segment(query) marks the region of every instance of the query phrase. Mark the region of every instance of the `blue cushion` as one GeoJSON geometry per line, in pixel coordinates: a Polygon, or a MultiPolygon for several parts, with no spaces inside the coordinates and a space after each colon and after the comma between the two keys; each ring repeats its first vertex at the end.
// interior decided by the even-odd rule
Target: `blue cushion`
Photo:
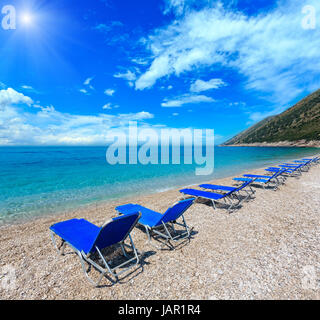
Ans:
{"type": "Polygon", "coordinates": [[[81,252],[89,253],[100,231],[100,228],[84,219],[73,219],[66,221],[57,223],[51,226],[50,229],[64,240],[71,244],[75,248],[81,252]]]}
{"type": "Polygon", "coordinates": [[[178,219],[193,203],[194,199],[186,199],[188,200],[183,200],[178,203],[172,207],[171,207],[163,214],[144,207],[140,205],[136,204],[128,204],[116,207],[116,210],[125,215],[129,214],[133,212],[141,212],[141,218],[139,219],[139,223],[150,227],[155,227],[159,225],[163,222],[166,223],[178,219]]]}
{"type": "Polygon", "coordinates": [[[222,186],[218,185],[206,184],[203,184],[199,185],[199,187],[207,189],[215,190],[228,191],[233,191],[237,189],[236,187],[222,186]]]}
{"type": "Polygon", "coordinates": [[[218,200],[223,198],[227,195],[223,195],[215,193],[209,192],[193,189],[183,189],[179,191],[185,194],[194,196],[199,197],[206,198],[204,199],[218,200]]]}
{"type": "Polygon", "coordinates": [[[271,176],[261,175],[257,175],[245,174],[244,177],[255,178],[269,179],[269,180],[275,175],[271,176]]]}
{"type": "Polygon", "coordinates": [[[128,204],[116,207],[116,210],[122,214],[126,215],[131,213],[134,212],[140,212],[141,216],[138,222],[141,224],[146,225],[152,227],[157,225],[161,223],[160,219],[161,220],[163,216],[161,213],[149,209],[137,204],[128,204]]]}
{"type": "Polygon", "coordinates": [[[195,199],[196,198],[188,198],[190,199],[183,200],[177,203],[173,206],[167,209],[167,210],[164,214],[162,220],[165,223],[177,220],[193,203],[195,199]]]}
{"type": "MultiPolygon", "coordinates": [[[[269,182],[269,179],[264,179],[258,178],[260,179],[255,179],[253,183],[258,182],[262,183],[266,183],[269,182]]],[[[246,178],[233,178],[233,180],[238,181],[244,181],[249,182],[247,181],[252,181],[252,179],[246,178]]]]}

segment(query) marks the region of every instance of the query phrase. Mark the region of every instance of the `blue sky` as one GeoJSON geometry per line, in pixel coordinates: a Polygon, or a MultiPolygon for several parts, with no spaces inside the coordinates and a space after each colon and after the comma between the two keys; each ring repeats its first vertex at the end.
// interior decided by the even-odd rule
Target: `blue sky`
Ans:
{"type": "MultiPolygon", "coordinates": [[[[308,94],[320,87],[320,24],[308,30],[301,25],[306,15],[302,11],[305,5],[312,5],[316,13],[315,17],[320,19],[320,2],[316,0],[266,1],[150,0],[125,1],[121,0],[70,0],[30,1],[0,0],[0,9],[8,3],[16,8],[16,30],[4,30],[0,27],[0,145],[72,145],[103,144],[108,130],[126,127],[129,121],[137,121],[142,127],[215,129],[217,144],[222,142],[267,116],[281,112],[308,94]]],[[[1,21],[5,14],[0,14],[1,21]]]]}

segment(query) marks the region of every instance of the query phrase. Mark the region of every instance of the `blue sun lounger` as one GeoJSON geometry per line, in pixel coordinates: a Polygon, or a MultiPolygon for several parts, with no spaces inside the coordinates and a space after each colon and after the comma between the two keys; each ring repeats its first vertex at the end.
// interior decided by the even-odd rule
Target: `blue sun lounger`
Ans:
{"type": "Polygon", "coordinates": [[[245,182],[241,185],[230,187],[232,186],[225,186],[209,184],[202,184],[198,186],[201,187],[201,188],[214,191],[229,192],[233,192],[236,197],[240,200],[237,194],[239,193],[240,195],[241,191],[242,191],[246,193],[245,200],[246,200],[252,196],[255,192],[256,191],[252,189],[249,182],[249,184],[247,183],[248,181],[246,182],[245,182]],[[251,195],[246,188],[247,187],[248,187],[251,193],[251,195]]]}
{"type": "Polygon", "coordinates": [[[291,164],[293,163],[283,163],[285,164],[281,164],[288,167],[289,168],[295,169],[296,168],[302,175],[302,172],[306,172],[309,171],[310,167],[309,168],[309,163],[291,164]]]}
{"type": "Polygon", "coordinates": [[[296,161],[292,161],[296,164],[301,164],[308,169],[306,170],[308,171],[310,169],[313,164],[313,160],[303,161],[305,160],[294,160],[296,161]]]}
{"type": "Polygon", "coordinates": [[[293,170],[294,173],[299,173],[297,174],[302,175],[302,170],[301,170],[304,165],[300,164],[301,165],[296,165],[282,164],[278,166],[283,169],[289,169],[293,170]]]}
{"type": "Polygon", "coordinates": [[[295,164],[289,163],[284,163],[284,165],[294,165],[292,166],[296,165],[300,166],[301,169],[307,169],[304,171],[308,171],[310,168],[312,164],[312,162],[317,158],[313,158],[313,159],[306,160],[308,159],[302,160],[297,160],[293,161],[294,163],[295,164]]]}
{"type": "Polygon", "coordinates": [[[320,157],[315,157],[313,158],[309,158],[300,160],[300,161],[304,161],[308,162],[309,169],[312,166],[317,165],[320,161],[320,157]]]}
{"type": "Polygon", "coordinates": [[[235,178],[232,180],[239,181],[247,181],[251,179],[255,179],[253,183],[258,183],[262,184],[263,188],[265,188],[265,186],[271,184],[275,190],[279,187],[280,184],[284,183],[284,180],[280,181],[279,178],[281,179],[280,177],[286,170],[284,169],[274,172],[272,175],[259,175],[249,174],[245,174],[244,177],[236,178],[235,178]]]}
{"type": "Polygon", "coordinates": [[[229,202],[228,212],[229,211],[230,212],[233,208],[238,207],[243,200],[239,200],[239,198],[237,198],[238,202],[236,205],[231,199],[232,197],[236,197],[235,194],[242,189],[243,189],[247,186],[252,183],[253,179],[249,179],[249,181],[246,181],[241,187],[231,190],[224,194],[215,193],[211,192],[194,189],[183,189],[179,191],[183,194],[190,196],[194,196],[198,199],[200,198],[211,201],[214,209],[216,209],[216,202],[221,201],[219,200],[224,200],[225,203],[229,202]]]}
{"type": "Polygon", "coordinates": [[[265,171],[272,172],[280,172],[278,171],[283,170],[285,174],[286,173],[291,173],[295,171],[294,169],[289,169],[288,167],[288,169],[276,167],[270,167],[266,169],[265,170],[265,171]]]}
{"type": "Polygon", "coordinates": [[[305,158],[301,160],[303,161],[311,161],[311,163],[316,164],[320,161],[320,157],[316,156],[318,157],[310,158],[305,158]]]}
{"type": "Polygon", "coordinates": [[[279,174],[279,178],[280,178],[284,179],[281,181],[284,183],[286,181],[287,177],[293,173],[293,170],[289,169],[285,169],[276,167],[270,167],[264,170],[267,171],[269,173],[271,172],[273,174],[280,171],[281,170],[283,170],[283,172],[280,176],[279,174]]]}
{"type": "MultiPolygon", "coordinates": [[[[243,191],[248,192],[245,188],[247,187],[249,188],[251,193],[254,194],[255,192],[256,191],[252,189],[250,183],[249,184],[245,183],[245,184],[234,186],[225,186],[209,184],[204,184],[200,185],[201,188],[213,190],[231,192],[229,191],[233,191],[235,192],[243,190],[243,191]]],[[[254,181],[254,179],[248,179],[250,180],[254,181]]]]}
{"type": "Polygon", "coordinates": [[[190,238],[190,229],[185,220],[184,214],[194,202],[195,198],[191,198],[189,199],[178,202],[166,210],[164,214],[154,211],[137,204],[128,204],[116,207],[117,211],[124,216],[133,212],[138,211],[141,213],[141,217],[138,222],[138,224],[145,228],[149,243],[153,246],[152,237],[160,242],[159,237],[165,240],[164,244],[168,245],[172,250],[176,247],[170,242],[180,242],[190,238]],[[183,228],[177,231],[177,226],[183,228]],[[177,221],[181,218],[182,222],[177,221]]]}
{"type": "MultiPolygon", "coordinates": [[[[65,245],[68,244],[78,255],[80,259],[83,271],[91,284],[98,286],[103,277],[110,273],[117,281],[119,275],[133,267],[139,263],[138,253],[131,238],[130,233],[140,218],[140,213],[135,212],[128,215],[114,218],[104,224],[101,228],[91,223],[84,219],[73,219],[57,223],[50,227],[51,238],[55,247],[59,253],[64,254],[65,245]],[[102,249],[109,247],[117,244],[121,247],[123,255],[126,260],[118,265],[112,266],[106,259],[102,253],[102,249]],[[88,273],[92,266],[101,273],[97,281],[92,280],[88,273]],[[92,259],[95,254],[102,260],[103,266],[92,259]],[[58,247],[54,236],[58,236],[62,241],[61,245],[58,247]],[[126,248],[131,249],[133,257],[129,256],[126,248]],[[85,262],[89,263],[89,270],[86,269],[85,262]],[[118,272],[115,270],[130,265],[118,272]],[[125,242],[128,237],[130,241],[130,245],[125,242]]],[[[108,277],[110,281],[115,282],[112,278],[108,277]]]]}

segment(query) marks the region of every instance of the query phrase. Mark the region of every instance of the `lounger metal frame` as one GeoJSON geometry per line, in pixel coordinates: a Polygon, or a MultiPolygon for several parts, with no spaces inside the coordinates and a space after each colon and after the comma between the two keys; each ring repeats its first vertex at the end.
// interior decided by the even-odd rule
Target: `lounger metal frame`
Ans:
{"type": "Polygon", "coordinates": [[[223,200],[226,205],[230,205],[229,206],[227,209],[228,212],[231,213],[233,209],[239,206],[243,201],[247,201],[251,196],[249,192],[246,190],[242,189],[232,192],[231,193],[225,196],[220,199],[214,199],[207,197],[203,196],[190,195],[183,193],[183,198],[186,199],[190,196],[195,197],[197,198],[195,199],[204,199],[210,201],[212,204],[214,209],[216,210],[217,208],[216,203],[219,203],[220,200],[223,200]],[[241,200],[237,194],[238,192],[240,195],[240,191],[244,191],[248,194],[242,199],[241,200]],[[233,197],[235,197],[238,201],[239,202],[235,204],[231,199],[233,197]]]}
{"type": "MultiPolygon", "coordinates": [[[[138,221],[137,225],[139,225],[145,229],[148,239],[148,243],[154,247],[158,249],[164,248],[156,245],[152,242],[153,233],[164,239],[165,241],[162,245],[166,245],[173,250],[177,247],[171,243],[171,241],[176,243],[181,242],[185,240],[190,240],[192,228],[190,228],[187,224],[184,216],[184,212],[188,210],[192,204],[186,208],[180,216],[182,223],[178,222],[177,220],[171,221],[165,223],[162,221],[160,225],[153,227],[147,225],[141,224],[138,221]],[[174,234],[178,232],[176,231],[175,225],[183,227],[182,233],[174,234]],[[170,228],[172,229],[170,233],[170,228]]],[[[172,206],[167,209],[168,210],[178,204],[181,201],[176,201],[172,206]]]]}
{"type": "MultiPolygon", "coordinates": [[[[121,248],[124,257],[128,259],[124,262],[120,264],[113,267],[107,262],[100,249],[96,245],[95,248],[97,253],[99,257],[102,261],[105,267],[103,267],[90,258],[96,252],[86,254],[82,251],[80,251],[71,244],[65,240],[61,238],[62,242],[59,248],[57,245],[55,239],[55,234],[51,229],[50,232],[52,241],[54,246],[57,250],[59,254],[64,255],[64,251],[66,244],[71,247],[78,256],[80,260],[83,271],[86,277],[93,286],[98,287],[103,277],[105,276],[114,284],[119,280],[119,276],[130,269],[138,265],[140,261],[139,257],[139,253],[135,246],[130,233],[135,225],[135,222],[121,242],[117,243],[121,248]],[[101,273],[97,281],[90,278],[89,273],[92,266],[101,273]],[[134,255],[131,259],[126,251],[126,248],[131,249],[134,255]],[[117,273],[116,270],[125,266],[133,262],[134,261],[136,262],[126,268],[117,273]],[[130,241],[130,245],[125,243],[125,241],[128,237],[130,241]],[[87,269],[84,262],[88,262],[88,267],[87,269]],[[108,276],[109,272],[114,278],[108,276]]],[[[112,220],[107,221],[101,228],[112,222],[112,220]]],[[[141,214],[140,212],[138,219],[140,218],[141,214]]]]}
{"type": "Polygon", "coordinates": [[[137,224],[145,228],[147,235],[149,244],[157,248],[158,249],[162,249],[163,247],[156,246],[152,241],[152,238],[156,238],[152,235],[155,234],[162,238],[164,238],[165,242],[163,244],[167,245],[169,248],[174,249],[176,248],[171,242],[181,243],[181,241],[190,240],[191,232],[192,228],[188,226],[183,215],[181,215],[182,223],[175,221],[168,222],[166,223],[162,222],[160,226],[152,227],[145,225],[137,224]],[[174,235],[177,231],[174,225],[177,225],[184,228],[181,233],[174,235]],[[170,227],[172,230],[170,233],[170,227]]]}
{"type": "MultiPolygon", "coordinates": [[[[268,181],[264,183],[258,181],[260,178],[258,177],[252,182],[254,183],[259,183],[262,185],[263,189],[266,189],[266,185],[271,185],[271,189],[272,188],[275,190],[277,190],[279,186],[285,183],[286,179],[287,178],[282,175],[287,171],[284,169],[280,169],[279,167],[279,171],[274,173],[273,175],[268,178],[264,178],[262,174],[261,176],[261,180],[262,179],[268,180],[268,181]],[[278,179],[282,179],[281,181],[278,179]]],[[[244,175],[250,179],[251,179],[254,177],[250,177],[250,175],[244,175]]]]}

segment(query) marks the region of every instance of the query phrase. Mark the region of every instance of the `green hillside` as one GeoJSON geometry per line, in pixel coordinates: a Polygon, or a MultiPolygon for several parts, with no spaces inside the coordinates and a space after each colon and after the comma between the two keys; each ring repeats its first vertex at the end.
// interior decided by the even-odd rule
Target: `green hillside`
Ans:
{"type": "Polygon", "coordinates": [[[311,94],[292,107],[280,114],[279,115],[267,118],[250,128],[242,132],[225,143],[224,145],[248,144],[255,143],[264,143],[262,142],[272,143],[285,141],[289,141],[291,142],[303,140],[310,141],[320,141],[320,90],[318,90],[311,94]]]}

